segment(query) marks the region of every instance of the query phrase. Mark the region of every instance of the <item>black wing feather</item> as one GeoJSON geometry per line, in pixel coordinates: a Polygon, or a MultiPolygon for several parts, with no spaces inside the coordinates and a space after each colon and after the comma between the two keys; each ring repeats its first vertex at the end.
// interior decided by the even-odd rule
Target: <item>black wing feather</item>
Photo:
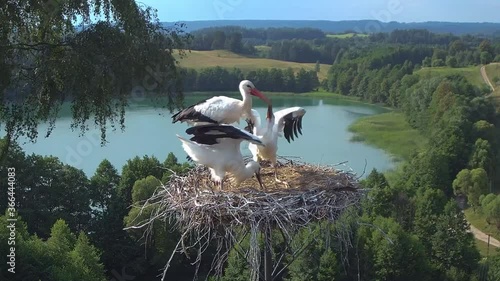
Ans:
{"type": "Polygon", "coordinates": [[[207,116],[202,114],[194,109],[195,106],[203,103],[207,101],[209,99],[205,99],[182,110],[178,112],[172,116],[172,123],[175,123],[179,121],[181,122],[189,120],[193,122],[206,122],[211,123],[218,124],[218,122],[212,119],[207,116]]]}
{"type": "Polygon", "coordinates": [[[186,130],[186,133],[193,136],[190,140],[197,142],[197,143],[211,145],[218,143],[218,139],[226,138],[246,140],[254,142],[257,140],[250,135],[243,131],[231,125],[213,125],[209,124],[207,125],[202,125],[191,127],[186,130]]]}
{"type": "Polygon", "coordinates": [[[301,131],[302,127],[302,117],[298,118],[298,125],[297,125],[299,133],[302,135],[302,129],[301,131]]]}
{"type": "Polygon", "coordinates": [[[293,142],[294,138],[294,134],[298,139],[299,133],[302,135],[302,121],[303,115],[294,117],[292,112],[283,117],[284,123],[285,121],[284,130],[284,136],[289,143],[290,143],[290,138],[293,142]]]}
{"type": "Polygon", "coordinates": [[[285,139],[290,143],[291,127],[292,126],[288,126],[290,125],[286,123],[286,122],[285,120],[284,133],[285,139]]]}

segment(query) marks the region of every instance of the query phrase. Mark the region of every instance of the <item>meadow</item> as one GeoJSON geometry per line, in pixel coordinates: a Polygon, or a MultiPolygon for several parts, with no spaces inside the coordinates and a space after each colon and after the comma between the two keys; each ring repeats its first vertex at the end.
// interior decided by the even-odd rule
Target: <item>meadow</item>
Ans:
{"type": "Polygon", "coordinates": [[[486,86],[486,84],[482,78],[480,71],[481,66],[471,66],[469,67],[458,68],[442,67],[425,67],[415,72],[415,74],[419,75],[422,77],[430,77],[443,76],[457,74],[463,75],[469,82],[477,86],[486,86]]]}
{"type": "Polygon", "coordinates": [[[388,152],[393,156],[395,161],[409,160],[413,153],[424,147],[426,143],[426,138],[419,133],[416,129],[411,128],[404,118],[403,113],[393,112],[385,113],[361,118],[349,127],[349,131],[355,134],[350,141],[362,141],[382,149],[388,152]]]}
{"type": "MultiPolygon", "coordinates": [[[[302,67],[306,70],[315,70],[316,64],[314,63],[300,63],[276,60],[264,58],[248,57],[237,54],[224,50],[200,51],[193,51],[187,52],[187,56],[179,60],[181,67],[197,69],[219,66],[225,68],[238,68],[245,72],[247,72],[261,68],[273,68],[284,69],[291,68],[297,73],[302,67]]],[[[324,64],[320,64],[320,70],[318,74],[318,77],[320,81],[326,78],[330,65],[324,64]]]]}

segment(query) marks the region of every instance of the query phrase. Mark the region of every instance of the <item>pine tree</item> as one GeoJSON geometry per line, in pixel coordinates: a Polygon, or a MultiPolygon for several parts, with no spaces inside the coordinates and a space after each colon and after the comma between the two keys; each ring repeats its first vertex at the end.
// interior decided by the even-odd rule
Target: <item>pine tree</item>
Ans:
{"type": "Polygon", "coordinates": [[[459,208],[456,202],[450,200],[446,205],[443,213],[439,216],[435,222],[436,226],[436,232],[430,238],[432,249],[431,259],[434,266],[442,272],[446,272],[452,268],[458,269],[471,276],[478,266],[478,262],[480,258],[479,253],[475,245],[474,237],[469,231],[469,225],[465,218],[463,213],[459,208]]]}
{"type": "Polygon", "coordinates": [[[91,245],[86,235],[81,231],[76,241],[74,249],[69,253],[70,260],[77,277],[79,280],[98,281],[102,281],[106,280],[104,274],[104,267],[100,260],[100,256],[98,251],[95,247],[91,245]]]}
{"type": "Polygon", "coordinates": [[[76,241],[75,235],[70,231],[69,227],[63,219],[58,219],[51,229],[50,237],[47,241],[47,245],[61,258],[64,259],[66,254],[68,254],[74,246],[76,241]]]}

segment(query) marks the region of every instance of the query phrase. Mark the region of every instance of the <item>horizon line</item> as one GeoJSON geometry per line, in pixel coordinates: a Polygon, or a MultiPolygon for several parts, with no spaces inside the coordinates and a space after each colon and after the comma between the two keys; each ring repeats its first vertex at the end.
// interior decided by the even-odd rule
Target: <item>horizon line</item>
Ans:
{"type": "Polygon", "coordinates": [[[186,22],[221,21],[312,21],[335,22],[344,22],[367,21],[373,21],[383,23],[401,23],[405,24],[426,23],[455,23],[478,24],[500,24],[500,22],[494,22],[482,21],[484,22],[476,21],[445,21],[433,20],[413,22],[396,21],[392,21],[386,22],[374,19],[363,19],[335,20],[313,19],[255,19],[202,19],[198,20],[188,20],[166,21],[159,21],[162,22],[170,22],[174,23],[179,22],[186,22]]]}

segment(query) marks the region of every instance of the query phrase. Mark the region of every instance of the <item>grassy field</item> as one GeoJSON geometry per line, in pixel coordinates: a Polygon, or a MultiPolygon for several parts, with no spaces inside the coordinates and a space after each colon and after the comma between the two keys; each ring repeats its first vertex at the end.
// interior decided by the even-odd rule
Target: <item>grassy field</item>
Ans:
{"type": "Polygon", "coordinates": [[[480,70],[480,66],[473,66],[469,67],[461,68],[439,67],[426,67],[421,69],[416,72],[416,74],[429,77],[442,76],[456,74],[461,74],[471,83],[477,86],[482,86],[486,85],[481,76],[480,70]]]}
{"type": "MultiPolygon", "coordinates": [[[[315,63],[300,63],[283,61],[263,58],[253,58],[247,57],[223,50],[215,50],[211,51],[194,51],[188,52],[186,57],[180,60],[180,66],[188,68],[200,69],[201,68],[219,66],[226,68],[240,68],[243,72],[248,71],[255,70],[259,68],[275,68],[284,69],[291,68],[296,72],[303,68],[307,70],[315,70],[315,63]]],[[[320,64],[320,71],[317,77],[321,80],[326,78],[330,65],[324,64],[320,64]]]]}
{"type": "Polygon", "coordinates": [[[473,212],[472,208],[470,208],[464,211],[467,221],[471,224],[485,233],[489,233],[493,237],[497,239],[498,240],[500,240],[500,232],[495,226],[487,224],[487,223],[483,215],[477,212],[473,212]]]}
{"type": "Polygon", "coordinates": [[[353,33],[345,33],[343,34],[327,34],[326,36],[330,38],[338,38],[340,39],[351,38],[355,36],[360,37],[365,37],[369,36],[367,34],[353,33]]]}
{"type": "Polygon", "coordinates": [[[358,119],[356,122],[349,127],[349,131],[354,133],[353,141],[362,141],[382,149],[392,154],[396,161],[406,160],[409,159],[412,154],[422,148],[426,143],[426,139],[416,130],[411,128],[407,122],[406,122],[402,113],[391,112],[370,116],[358,119]]]}

